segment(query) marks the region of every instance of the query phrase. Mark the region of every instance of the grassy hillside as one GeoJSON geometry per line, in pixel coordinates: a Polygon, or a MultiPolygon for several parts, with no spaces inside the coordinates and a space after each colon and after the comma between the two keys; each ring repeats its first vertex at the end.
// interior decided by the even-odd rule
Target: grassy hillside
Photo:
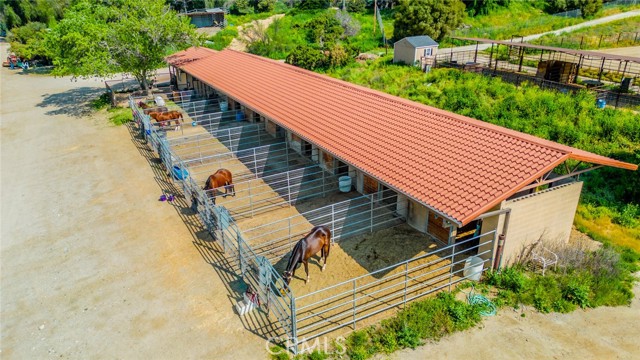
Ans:
{"type": "MultiPolygon", "coordinates": [[[[567,18],[554,16],[546,13],[541,9],[541,6],[536,6],[535,2],[525,1],[511,1],[508,7],[494,9],[491,13],[484,15],[478,15],[473,17],[467,16],[463,22],[466,26],[454,32],[454,36],[476,37],[494,39],[498,40],[509,39],[513,36],[523,36],[546,32],[577,24],[586,21],[586,19],[578,18],[567,18]]],[[[640,4],[633,6],[618,6],[602,10],[595,18],[607,16],[622,12],[628,11],[636,8],[640,8],[640,4]]],[[[454,44],[450,40],[446,40],[440,47],[448,47],[454,44]]]]}
{"type": "Polygon", "coordinates": [[[637,16],[613,22],[577,30],[569,33],[564,33],[560,35],[547,35],[533,41],[531,43],[575,49],[585,49],[612,48],[640,45],[640,36],[635,35],[640,33],[640,16],[637,16]]]}

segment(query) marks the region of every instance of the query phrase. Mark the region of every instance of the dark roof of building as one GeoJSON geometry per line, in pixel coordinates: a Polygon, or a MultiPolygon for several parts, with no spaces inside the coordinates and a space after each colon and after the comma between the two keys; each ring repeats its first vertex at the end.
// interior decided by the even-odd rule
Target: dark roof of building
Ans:
{"type": "Polygon", "coordinates": [[[225,10],[221,8],[207,8],[205,9],[199,9],[191,10],[185,13],[180,13],[180,15],[185,15],[190,16],[194,15],[211,14],[225,13],[225,10]]]}
{"type": "Polygon", "coordinates": [[[426,35],[421,35],[423,36],[417,36],[407,37],[403,38],[405,39],[413,46],[417,48],[419,47],[434,46],[438,46],[439,44],[434,40],[430,37],[426,35]]]}
{"type": "Polygon", "coordinates": [[[635,170],[637,166],[560,144],[363,87],[276,61],[245,53],[231,50],[210,53],[205,56],[203,51],[192,48],[167,58],[168,62],[241,103],[324,150],[460,225],[468,223],[568,159],[635,170]],[[200,58],[192,61],[184,61],[192,55],[200,58]]]}

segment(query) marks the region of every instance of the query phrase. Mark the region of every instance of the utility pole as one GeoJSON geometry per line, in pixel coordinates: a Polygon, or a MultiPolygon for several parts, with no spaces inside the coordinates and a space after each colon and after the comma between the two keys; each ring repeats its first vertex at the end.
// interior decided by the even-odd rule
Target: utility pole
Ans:
{"type": "Polygon", "coordinates": [[[373,24],[373,30],[374,36],[376,32],[376,28],[377,12],[377,0],[374,0],[374,7],[373,24]]]}

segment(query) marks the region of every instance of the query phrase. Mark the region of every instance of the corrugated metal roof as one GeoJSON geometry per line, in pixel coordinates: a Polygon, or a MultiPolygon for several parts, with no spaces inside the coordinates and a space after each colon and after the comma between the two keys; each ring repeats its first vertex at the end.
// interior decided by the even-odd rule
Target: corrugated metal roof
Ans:
{"type": "MultiPolygon", "coordinates": [[[[168,58],[169,62],[309,141],[459,224],[466,224],[566,160],[573,159],[628,169],[637,169],[636,165],[625,163],[535,137],[359,86],[272,60],[232,50],[224,50],[191,62],[175,62],[168,58]]],[[[194,51],[190,49],[176,57],[179,59],[194,51]]]]}

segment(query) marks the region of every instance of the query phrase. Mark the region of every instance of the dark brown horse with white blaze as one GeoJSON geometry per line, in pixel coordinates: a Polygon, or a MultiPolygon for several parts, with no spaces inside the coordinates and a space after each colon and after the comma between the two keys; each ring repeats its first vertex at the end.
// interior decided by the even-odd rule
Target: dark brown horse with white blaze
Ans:
{"type": "Polygon", "coordinates": [[[226,169],[219,169],[213,174],[209,176],[207,180],[203,189],[205,191],[213,190],[212,192],[212,196],[214,204],[215,204],[216,189],[223,187],[225,188],[224,198],[228,195],[231,190],[231,195],[235,197],[235,189],[233,185],[232,176],[231,172],[226,169]]]}
{"type": "Polygon", "coordinates": [[[325,270],[331,244],[331,230],[326,226],[315,226],[311,231],[296,244],[292,251],[285,271],[283,274],[283,278],[288,285],[295,274],[296,269],[300,263],[304,264],[305,270],[307,277],[305,284],[309,282],[308,260],[317,253],[321,251],[321,256],[324,260],[323,262],[322,271],[325,270]]]}

